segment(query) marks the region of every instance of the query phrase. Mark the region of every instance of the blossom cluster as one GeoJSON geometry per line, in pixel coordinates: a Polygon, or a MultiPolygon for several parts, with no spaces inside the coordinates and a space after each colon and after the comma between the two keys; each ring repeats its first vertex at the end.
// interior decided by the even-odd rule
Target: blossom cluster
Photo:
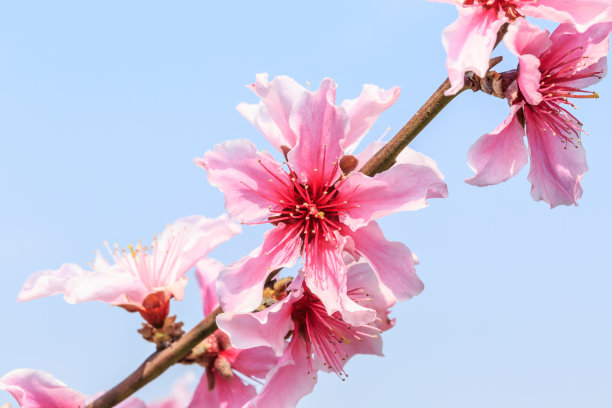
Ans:
{"type": "Polygon", "coordinates": [[[489,58],[499,39],[498,34],[505,24],[508,32],[503,38],[504,45],[519,59],[518,69],[514,72],[514,81],[504,90],[511,112],[508,118],[494,131],[481,137],[468,151],[468,163],[476,174],[465,181],[481,187],[496,184],[515,176],[530,161],[529,181],[532,185],[531,194],[535,201],[543,200],[552,206],[577,204],[583,192],[580,182],[588,169],[582,142],[582,123],[570,112],[570,108],[576,108],[571,98],[598,98],[597,93],[583,90],[603,79],[607,69],[606,58],[609,46],[609,34],[612,30],[612,2],[608,0],[584,0],[577,2],[554,0],[431,0],[456,4],[460,18],[444,30],[442,38],[447,54],[447,66],[450,84],[447,94],[452,95],[464,89],[466,72],[470,71],[479,77],[485,77],[489,68],[489,58]],[[561,23],[552,34],[529,22],[526,17],[546,19],[561,23]],[[523,140],[526,133],[528,144],[528,150],[523,140]]]}
{"type": "MultiPolygon", "coordinates": [[[[181,382],[168,400],[147,403],[132,397],[117,405],[125,408],[146,407],[292,407],[313,390],[320,372],[332,373],[344,380],[347,376],[346,362],[357,354],[383,355],[381,334],[394,326],[390,308],[421,293],[425,286],[416,273],[417,258],[404,243],[388,241],[376,220],[401,211],[416,211],[428,206],[428,199],[448,197],[447,184],[433,159],[406,147],[397,155],[392,166],[370,177],[358,171],[386,146],[380,139],[360,149],[360,143],[379,116],[399,99],[400,89],[364,85],[359,97],[336,104],[336,83],[325,78],[316,90],[308,90],[289,77],[260,74],[248,88],[261,99],[255,104],[239,103],[238,110],[272,144],[272,152],[257,149],[249,139],[230,140],[219,144],[194,161],[225,197],[226,214],[213,219],[198,215],[182,218],[165,228],[149,245],[107,246],[110,260],[98,253],[88,269],[70,262],[52,270],[39,271],[28,278],[17,299],[22,302],[60,293],[69,304],[98,300],[141,315],[145,322],[139,332],[161,351],[183,336],[182,326],[170,312],[171,300],[182,300],[189,270],[195,268],[203,305],[203,317],[216,314],[217,329],[179,361],[202,367],[202,378],[193,393],[181,382]],[[245,256],[227,265],[208,257],[209,252],[241,232],[243,225],[268,225],[262,243],[245,256]]],[[[466,0],[458,2],[459,19],[444,31],[443,42],[448,54],[449,95],[467,88],[471,73],[482,80],[488,76],[490,56],[500,33],[507,48],[518,57],[518,68],[506,74],[502,91],[510,106],[510,115],[496,130],[481,137],[468,151],[468,163],[476,174],[466,182],[479,186],[497,184],[515,175],[530,159],[533,198],[554,206],[576,204],[582,193],[580,182],[587,168],[582,142],[582,123],[567,109],[574,106],[569,98],[597,97],[596,93],[582,90],[605,76],[609,34],[612,29],[612,3],[608,0],[588,0],[578,9],[561,0],[466,0]],[[524,19],[529,15],[562,23],[552,34],[524,19]]],[[[86,407],[100,395],[85,396],[43,371],[19,368],[0,377],[0,387],[12,394],[22,407],[86,407]]]]}

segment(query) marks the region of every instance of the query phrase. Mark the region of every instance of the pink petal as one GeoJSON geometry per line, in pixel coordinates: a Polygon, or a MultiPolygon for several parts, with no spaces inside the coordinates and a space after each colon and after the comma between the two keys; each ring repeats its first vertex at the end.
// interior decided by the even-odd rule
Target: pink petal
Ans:
{"type": "Polygon", "coordinates": [[[223,313],[217,317],[217,321],[218,327],[229,335],[231,343],[236,347],[240,349],[249,349],[254,347],[265,346],[270,347],[279,357],[284,352],[285,344],[285,338],[288,332],[294,328],[294,324],[291,315],[293,303],[301,296],[299,292],[294,292],[281,301],[261,311],[252,313],[223,313]]]}
{"type": "Polygon", "coordinates": [[[603,23],[612,21],[612,5],[609,0],[580,0],[579,4],[574,0],[537,0],[533,5],[527,4],[521,7],[521,12],[526,15],[538,18],[546,19],[561,23],[566,22],[571,23],[576,26],[580,32],[584,32],[591,26],[598,23],[603,23]]]}
{"type": "Polygon", "coordinates": [[[498,18],[496,10],[490,9],[485,9],[478,7],[458,7],[459,18],[444,30],[442,36],[442,41],[447,54],[446,64],[451,87],[445,94],[452,95],[460,91],[464,85],[464,74],[469,71],[473,71],[477,76],[484,77],[489,67],[489,59],[494,47],[499,28],[504,24],[505,20],[498,18]]]}
{"type": "MultiPolygon", "coordinates": [[[[183,408],[188,405],[193,395],[191,388],[191,385],[194,380],[194,376],[193,372],[188,372],[179,378],[173,385],[171,395],[168,397],[148,404],[148,408],[183,408]]],[[[143,408],[147,408],[146,404],[143,408]]]]}
{"type": "MultiPolygon", "coordinates": [[[[227,215],[224,214],[214,219],[196,215],[179,219],[163,231],[156,242],[154,250],[161,260],[170,251],[180,251],[176,258],[176,263],[171,265],[166,261],[161,261],[150,271],[154,274],[146,280],[153,283],[155,289],[164,288],[173,284],[183,277],[195,264],[217,246],[241,232],[241,227],[231,221],[227,215]]],[[[183,299],[182,287],[180,293],[171,292],[179,300],[183,299]]]]}
{"type": "Polygon", "coordinates": [[[392,292],[398,300],[405,301],[421,293],[424,288],[423,284],[416,274],[415,265],[411,251],[403,243],[386,241],[382,231],[376,222],[372,222],[351,234],[357,251],[367,259],[383,285],[392,292]]]}
{"type": "Polygon", "coordinates": [[[292,226],[281,224],[265,234],[263,246],[256,249],[248,256],[227,267],[220,275],[217,286],[217,293],[224,311],[233,313],[250,312],[259,306],[262,298],[263,287],[266,277],[275,269],[292,266],[300,255],[302,241],[296,229],[300,228],[299,223],[292,226]]]}
{"type": "Polygon", "coordinates": [[[269,182],[276,176],[283,180],[287,180],[286,174],[281,167],[268,152],[258,152],[256,148],[248,139],[227,141],[215,146],[215,150],[206,152],[203,159],[197,159],[196,163],[207,171],[209,182],[220,189],[224,193],[226,201],[226,210],[232,218],[244,222],[256,222],[266,219],[270,214],[269,207],[284,198],[281,192],[282,188],[277,185],[283,181],[269,182]],[[274,175],[270,174],[266,169],[270,170],[274,175]]]}
{"type": "Polygon", "coordinates": [[[504,38],[504,42],[509,50],[519,57],[519,69],[518,84],[523,95],[529,104],[536,105],[542,101],[542,95],[539,91],[541,78],[540,62],[540,58],[550,47],[552,43],[549,38],[549,32],[538,27],[521,18],[509,26],[508,32],[504,38]]]}
{"type": "Polygon", "coordinates": [[[235,355],[232,359],[231,364],[232,368],[250,377],[261,378],[263,379],[272,368],[277,364],[278,360],[273,351],[270,347],[257,347],[244,350],[240,349],[232,349],[237,351],[235,355]]]}
{"type": "Polygon", "coordinates": [[[255,125],[270,142],[279,150],[282,145],[292,148],[296,144],[297,138],[289,123],[293,106],[296,101],[310,92],[297,83],[294,79],[286,76],[277,76],[272,81],[268,81],[268,73],[257,74],[255,83],[247,86],[262,99],[258,105],[239,104],[238,109],[249,121],[255,125]]]}
{"type": "Polygon", "coordinates": [[[557,135],[553,135],[551,131],[546,129],[546,125],[539,122],[530,109],[526,106],[525,111],[527,126],[527,134],[530,153],[531,169],[527,179],[532,183],[531,196],[537,201],[542,200],[550,204],[551,208],[560,205],[577,205],[577,201],[582,195],[582,189],[580,182],[584,174],[588,170],[585,153],[581,143],[577,143],[575,148],[572,144],[565,145],[557,135]]]}
{"type": "Polygon", "coordinates": [[[86,276],[92,273],[84,270],[76,264],[69,263],[62,265],[58,270],[47,270],[39,271],[29,276],[22,288],[18,296],[17,300],[21,302],[40,298],[57,294],[64,294],[66,291],[66,287],[69,281],[76,276],[86,276]]]}
{"type": "Polygon", "coordinates": [[[131,398],[129,399],[124,401],[115,406],[117,407],[115,408],[154,408],[151,406],[148,407],[146,403],[141,400],[137,398],[131,398]]]}
{"type": "Polygon", "coordinates": [[[227,379],[214,372],[215,380],[215,386],[212,390],[208,390],[208,384],[206,375],[203,375],[198,385],[188,408],[200,408],[204,407],[219,408],[241,408],[242,406],[257,395],[256,391],[253,386],[245,384],[236,374],[229,379],[227,379]]]}
{"type": "Polygon", "coordinates": [[[57,270],[46,270],[35,273],[28,278],[18,297],[19,302],[62,293],[66,302],[71,303],[78,303],[95,300],[111,303],[131,303],[126,299],[126,295],[137,302],[141,301],[148,292],[146,287],[137,279],[118,265],[111,266],[100,260],[102,256],[98,255],[96,265],[98,270],[94,272],[86,271],[74,264],[64,264],[57,270]]]}
{"type": "Polygon", "coordinates": [[[349,130],[343,143],[343,147],[345,154],[349,154],[354,151],[358,144],[382,112],[396,102],[400,94],[400,88],[396,87],[386,90],[380,88],[374,85],[365,84],[360,95],[357,99],[343,101],[341,105],[349,116],[349,130]]]}
{"type": "Polygon", "coordinates": [[[524,166],[528,160],[527,150],[524,140],[525,131],[518,120],[516,114],[523,106],[513,104],[511,113],[505,121],[492,132],[481,137],[472,145],[468,152],[468,163],[471,169],[476,173],[473,177],[466,180],[467,183],[478,186],[484,186],[496,184],[507,180],[517,174],[524,166]]]}
{"type": "Polygon", "coordinates": [[[64,298],[68,303],[78,303],[95,300],[114,304],[131,303],[138,305],[149,292],[140,280],[128,272],[119,265],[115,265],[103,271],[96,271],[87,275],[75,276],[67,283],[64,298]]]}
{"type": "MultiPolygon", "coordinates": [[[[341,144],[346,135],[346,131],[349,119],[344,109],[334,106],[336,86],[332,79],[324,79],[316,92],[305,94],[295,105],[290,118],[290,125],[297,135],[296,146],[288,154],[288,160],[302,182],[312,180],[327,169],[332,167],[332,163],[342,156],[341,144]]],[[[328,169],[326,174],[330,174],[328,169]]]]}
{"type": "Polygon", "coordinates": [[[397,301],[391,290],[383,285],[377,275],[369,264],[364,261],[349,264],[347,271],[347,289],[352,290],[364,289],[367,296],[367,307],[375,310],[377,318],[375,325],[380,329],[384,331],[390,329],[394,324],[394,320],[388,319],[389,310],[397,301]]]}
{"type": "Polygon", "coordinates": [[[388,170],[371,177],[356,172],[350,173],[349,177],[340,191],[338,201],[346,201],[355,207],[345,211],[345,218],[340,220],[355,230],[380,217],[397,212],[416,210],[427,206],[427,198],[443,198],[448,195],[447,187],[437,172],[426,165],[398,164],[388,170]]]}
{"type": "Polygon", "coordinates": [[[294,336],[281,359],[273,370],[271,370],[266,378],[265,384],[257,397],[250,401],[244,408],[295,407],[302,397],[312,392],[317,380],[317,371],[309,372],[308,359],[309,357],[306,351],[306,345],[300,336],[294,336]]]}
{"type": "Polygon", "coordinates": [[[86,400],[86,396],[78,392],[68,388],[65,384],[55,378],[50,374],[43,371],[28,369],[17,369],[8,373],[0,379],[0,388],[10,393],[17,401],[21,408],[76,408],[86,400]]]}
{"type": "Polygon", "coordinates": [[[339,311],[344,321],[355,326],[366,324],[374,320],[376,314],[374,310],[359,305],[347,296],[347,283],[346,269],[341,250],[344,246],[344,237],[338,236],[338,242],[323,242],[316,246],[310,245],[306,254],[309,263],[304,267],[305,281],[309,289],[320,299],[329,315],[339,311]]]}
{"type": "Polygon", "coordinates": [[[545,67],[552,67],[558,64],[558,62],[567,59],[570,54],[574,58],[583,58],[582,64],[578,64],[575,74],[580,75],[591,74],[598,74],[588,77],[566,82],[565,85],[581,89],[588,87],[597,83],[606,75],[607,67],[607,56],[609,48],[609,35],[612,28],[612,24],[598,24],[589,28],[586,32],[582,33],[577,32],[575,27],[569,24],[561,24],[553,33],[550,38],[553,44],[549,52],[543,58],[542,65],[545,67]]]}
{"type": "Polygon", "coordinates": [[[220,305],[216,294],[216,284],[220,271],[225,267],[222,263],[213,259],[205,258],[196,263],[196,277],[199,286],[203,304],[203,313],[205,317],[207,315],[220,305]]]}

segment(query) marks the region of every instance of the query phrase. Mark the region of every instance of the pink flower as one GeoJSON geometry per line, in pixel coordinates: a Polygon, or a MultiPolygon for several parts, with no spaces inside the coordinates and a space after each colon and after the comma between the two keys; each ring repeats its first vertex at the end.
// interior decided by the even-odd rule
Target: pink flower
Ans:
{"type": "Polygon", "coordinates": [[[281,293],[279,302],[259,312],[243,314],[223,314],[218,317],[218,326],[229,333],[233,342],[242,347],[261,345],[272,347],[281,358],[276,366],[267,376],[265,385],[258,396],[249,403],[246,407],[295,406],[301,397],[311,392],[316,382],[318,369],[333,372],[342,378],[346,377],[344,366],[349,359],[356,354],[369,354],[382,355],[382,341],[379,334],[395,325],[388,317],[389,309],[395,302],[393,295],[380,283],[367,263],[361,262],[348,265],[348,296],[356,302],[364,303],[375,311],[375,320],[371,323],[358,326],[353,326],[344,321],[338,311],[330,316],[319,298],[311,292],[299,277],[290,284],[285,295],[281,293]],[[290,336],[290,341],[284,340],[290,336]]]}
{"type": "Polygon", "coordinates": [[[86,301],[97,300],[120,306],[131,312],[138,311],[150,323],[155,326],[161,326],[169,311],[169,300],[173,297],[181,301],[187,280],[184,275],[198,261],[214,248],[240,232],[240,227],[230,221],[226,214],[214,219],[210,219],[200,216],[193,216],[180,219],[163,231],[159,238],[154,240],[149,249],[140,244],[135,247],[129,246],[129,251],[120,251],[116,246],[114,251],[109,250],[114,262],[110,263],[98,253],[90,271],[86,270],[75,264],[64,264],[59,269],[40,271],[30,276],[24,285],[18,297],[19,302],[62,293],[67,303],[78,303],[86,301]]]}
{"type": "MultiPolygon", "coordinates": [[[[278,359],[269,347],[257,347],[247,350],[243,350],[233,347],[227,334],[218,329],[214,334],[209,337],[195,349],[202,349],[197,361],[201,365],[205,367],[205,371],[188,406],[190,408],[202,407],[239,408],[257,395],[256,389],[251,385],[245,382],[242,378],[263,379],[266,375],[275,365],[278,359]]],[[[197,263],[197,276],[204,304],[204,314],[207,315],[219,305],[214,290],[216,280],[223,265],[213,260],[205,259],[197,263]]]]}
{"type": "MultiPolygon", "coordinates": [[[[63,383],[44,371],[28,369],[18,369],[10,372],[0,379],[0,388],[10,393],[17,401],[21,408],[78,408],[83,407],[88,403],[94,399],[69,388],[63,383]]],[[[147,404],[136,398],[131,398],[117,405],[118,408],[147,408],[147,404]]]]}
{"type": "Polygon", "coordinates": [[[476,172],[475,176],[465,181],[474,185],[483,186],[500,183],[515,175],[526,163],[528,154],[523,139],[525,132],[521,123],[521,117],[525,120],[531,168],[528,178],[532,185],[531,195],[536,201],[543,200],[552,206],[576,204],[582,194],[581,179],[588,169],[581,141],[582,124],[566,107],[576,107],[567,98],[594,98],[598,94],[581,89],[598,82],[605,75],[609,33],[612,28],[612,24],[597,24],[581,34],[570,24],[561,24],[550,37],[548,31],[542,30],[523,19],[511,26],[505,40],[507,47],[519,57],[518,89],[511,97],[511,114],[496,130],[481,137],[468,151],[468,161],[471,168],[476,172]]]}
{"type": "Polygon", "coordinates": [[[372,319],[372,312],[354,302],[346,295],[346,274],[341,252],[345,249],[369,260],[382,282],[390,288],[399,299],[405,300],[421,292],[422,284],[415,274],[411,253],[403,244],[386,241],[374,219],[399,211],[420,209],[427,205],[427,198],[445,197],[448,193],[439,173],[426,159],[416,164],[400,161],[392,168],[373,177],[350,171],[367,159],[367,155],[347,156],[380,113],[396,98],[395,94],[367,85],[358,99],[334,106],[336,84],[330,79],[325,79],[317,91],[306,91],[287,77],[279,77],[267,83],[267,77],[259,75],[252,88],[263,98],[259,105],[240,108],[286,157],[285,168],[267,152],[259,152],[249,140],[229,141],[218,145],[196,162],[207,170],[209,182],[221,189],[226,198],[226,208],[231,217],[248,224],[269,223],[275,227],[265,234],[263,245],[241,260],[228,267],[220,276],[218,291],[223,310],[234,312],[249,312],[260,304],[264,282],[272,270],[292,266],[301,256],[305,261],[305,282],[312,293],[322,300],[329,314],[341,311],[346,321],[355,324],[372,319]]]}
{"type": "Polygon", "coordinates": [[[452,3],[457,5],[459,16],[458,20],[445,29],[442,36],[442,41],[447,53],[447,67],[451,87],[445,94],[450,95],[455,94],[464,87],[464,72],[471,71],[483,78],[488,70],[490,56],[494,47],[498,30],[504,23],[522,21],[524,16],[528,16],[551,20],[556,22],[573,24],[579,32],[585,32],[591,25],[612,21],[612,5],[609,0],[581,0],[580,2],[564,0],[429,0],[440,2],[452,3]]]}

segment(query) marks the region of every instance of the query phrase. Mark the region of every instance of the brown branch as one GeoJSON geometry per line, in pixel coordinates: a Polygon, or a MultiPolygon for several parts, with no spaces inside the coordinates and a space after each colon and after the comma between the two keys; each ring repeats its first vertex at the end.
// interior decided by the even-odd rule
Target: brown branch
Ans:
{"type": "Polygon", "coordinates": [[[394,164],[396,158],[401,152],[433,119],[446,105],[467,88],[465,87],[455,95],[445,96],[444,92],[450,89],[450,83],[447,78],[434,93],[417,112],[406,124],[389,142],[364,164],[360,172],[368,176],[372,176],[388,169],[394,164]]]}
{"type": "MultiPolygon", "coordinates": [[[[450,83],[447,78],[434,93],[397,134],[380,150],[372,157],[368,160],[360,170],[364,175],[372,176],[388,169],[393,165],[397,157],[420,132],[458,95],[465,90],[474,88],[473,73],[466,73],[466,86],[454,95],[448,96],[444,95],[444,92],[450,89],[450,83]]],[[[495,47],[501,42],[508,29],[508,22],[498,30],[495,47]]],[[[490,69],[501,61],[501,57],[497,57],[490,60],[490,69]]]]}
{"type": "Polygon", "coordinates": [[[131,374],[120,383],[86,406],[85,408],[109,408],[118,404],[163,373],[164,371],[187,355],[193,348],[217,329],[216,320],[217,315],[223,312],[220,306],[218,307],[192,329],[167,348],[153,354],[148,358],[131,374]]]}

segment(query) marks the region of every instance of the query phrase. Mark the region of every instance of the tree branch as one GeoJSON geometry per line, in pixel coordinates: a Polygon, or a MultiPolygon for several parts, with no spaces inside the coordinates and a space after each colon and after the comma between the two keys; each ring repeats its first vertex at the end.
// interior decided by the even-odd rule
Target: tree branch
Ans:
{"type": "Polygon", "coordinates": [[[220,306],[218,307],[192,329],[167,348],[153,354],[148,358],[131,374],[120,383],[86,406],[85,408],[108,408],[113,407],[162,374],[164,371],[187,355],[193,348],[217,329],[216,320],[217,315],[223,312],[220,306]]]}

